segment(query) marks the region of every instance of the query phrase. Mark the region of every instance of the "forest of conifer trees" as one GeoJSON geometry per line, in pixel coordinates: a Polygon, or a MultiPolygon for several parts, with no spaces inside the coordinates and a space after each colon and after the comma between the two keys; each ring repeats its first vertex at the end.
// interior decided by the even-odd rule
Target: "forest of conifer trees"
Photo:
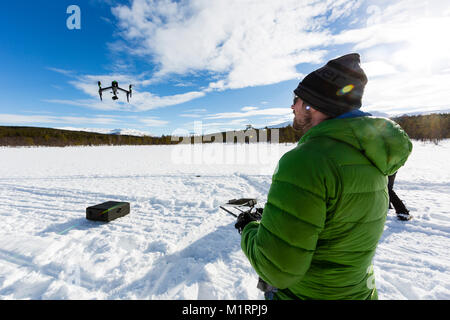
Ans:
{"type": "MultiPolygon", "coordinates": [[[[63,147],[67,146],[132,145],[164,145],[177,144],[181,142],[186,143],[243,142],[249,143],[278,141],[282,143],[296,143],[302,135],[290,126],[277,129],[256,129],[228,132],[224,132],[197,137],[173,137],[169,135],[158,137],[146,136],[142,137],[136,136],[94,133],[90,132],[61,130],[48,128],[0,126],[0,146],[48,146],[63,147]]],[[[450,138],[450,113],[409,116],[408,115],[391,118],[404,129],[411,139],[426,141],[431,141],[437,143],[441,140],[450,138]]]]}

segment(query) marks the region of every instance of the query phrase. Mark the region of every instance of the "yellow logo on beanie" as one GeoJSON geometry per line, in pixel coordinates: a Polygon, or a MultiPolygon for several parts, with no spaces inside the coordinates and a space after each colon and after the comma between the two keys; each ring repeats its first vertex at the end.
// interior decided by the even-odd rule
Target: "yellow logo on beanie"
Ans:
{"type": "Polygon", "coordinates": [[[337,91],[336,95],[339,96],[345,95],[346,94],[350,92],[354,89],[354,85],[350,84],[348,85],[347,85],[341,89],[337,91]]]}

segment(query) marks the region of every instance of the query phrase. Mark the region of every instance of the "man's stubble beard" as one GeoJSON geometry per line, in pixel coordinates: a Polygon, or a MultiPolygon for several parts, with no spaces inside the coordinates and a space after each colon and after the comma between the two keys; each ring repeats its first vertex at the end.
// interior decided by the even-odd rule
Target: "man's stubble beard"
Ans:
{"type": "Polygon", "coordinates": [[[293,126],[294,130],[298,131],[300,132],[302,136],[312,127],[312,119],[311,112],[307,110],[306,109],[304,116],[299,119],[295,116],[294,115],[293,126]]]}

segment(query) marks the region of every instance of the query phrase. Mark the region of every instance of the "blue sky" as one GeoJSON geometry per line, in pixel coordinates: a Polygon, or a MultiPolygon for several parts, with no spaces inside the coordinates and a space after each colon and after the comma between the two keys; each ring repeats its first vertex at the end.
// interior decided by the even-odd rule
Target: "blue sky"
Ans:
{"type": "Polygon", "coordinates": [[[369,78],[363,102],[363,110],[380,112],[388,115],[449,109],[450,45],[445,35],[450,29],[450,4],[440,0],[370,1],[344,0],[326,1],[274,0],[193,0],[189,1],[149,0],[116,1],[112,0],[11,1],[0,13],[1,68],[0,83],[3,93],[0,103],[0,125],[16,125],[73,128],[109,129],[122,128],[133,129],[157,135],[193,132],[195,120],[207,132],[244,128],[248,123],[258,128],[292,120],[292,92],[304,76],[333,58],[351,52],[360,52],[362,65],[369,78]],[[106,93],[103,102],[99,101],[96,82],[100,79],[105,86],[115,79],[124,89],[131,83],[135,85],[135,93],[129,104],[123,98],[114,103],[106,93]],[[77,5],[81,11],[81,30],[69,30],[65,22],[70,16],[66,11],[70,5],[77,5]]]}

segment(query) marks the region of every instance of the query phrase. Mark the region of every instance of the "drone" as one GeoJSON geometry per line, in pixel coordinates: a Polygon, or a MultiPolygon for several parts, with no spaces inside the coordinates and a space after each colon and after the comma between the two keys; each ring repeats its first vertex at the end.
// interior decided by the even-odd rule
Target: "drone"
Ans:
{"type": "Polygon", "coordinates": [[[132,87],[131,83],[129,86],[129,90],[127,90],[120,88],[117,81],[112,81],[111,86],[106,88],[102,88],[101,86],[101,82],[99,81],[98,80],[99,92],[98,90],[101,101],[102,101],[102,95],[103,91],[111,89],[113,94],[112,100],[114,100],[114,101],[119,99],[117,95],[118,95],[118,91],[122,91],[126,93],[127,97],[127,101],[129,102],[129,99],[132,95],[132,87]]]}

